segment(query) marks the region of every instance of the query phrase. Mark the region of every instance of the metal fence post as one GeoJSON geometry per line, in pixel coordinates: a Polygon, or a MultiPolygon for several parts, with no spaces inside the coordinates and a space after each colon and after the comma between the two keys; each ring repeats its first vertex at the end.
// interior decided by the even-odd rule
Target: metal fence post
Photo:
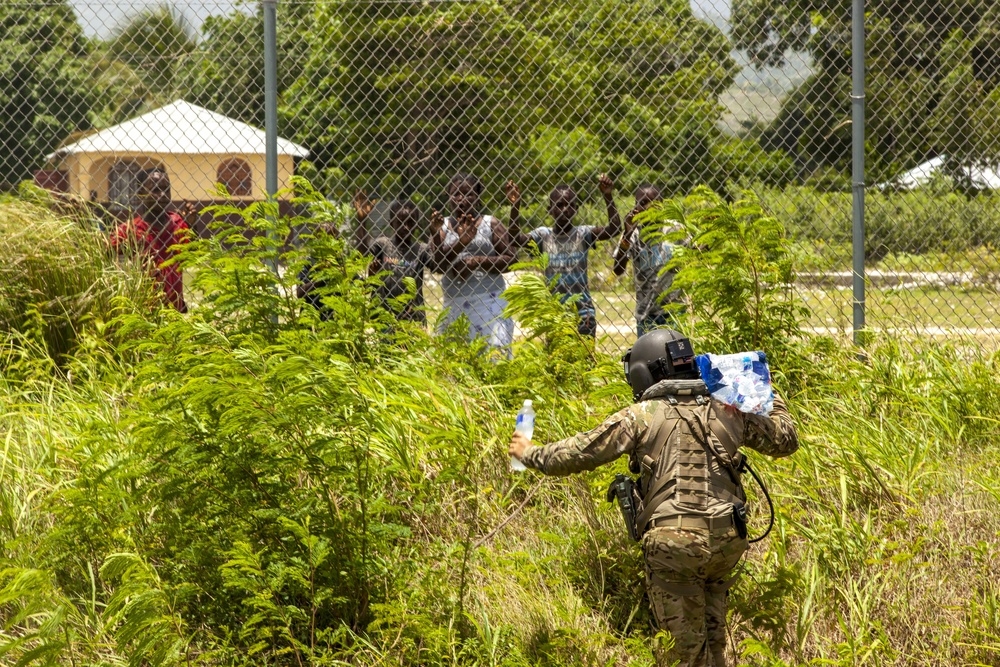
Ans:
{"type": "MultiPolygon", "coordinates": [[[[262,0],[264,31],[265,115],[265,186],[269,209],[276,205],[276,196],[278,188],[277,123],[277,58],[276,35],[276,12],[277,0],[262,0]]],[[[276,274],[279,270],[276,259],[273,268],[276,274]]]]}
{"type": "Polygon", "coordinates": [[[852,177],[853,259],[853,340],[856,345],[862,345],[865,322],[865,52],[865,0],[853,0],[852,13],[852,177]]]}

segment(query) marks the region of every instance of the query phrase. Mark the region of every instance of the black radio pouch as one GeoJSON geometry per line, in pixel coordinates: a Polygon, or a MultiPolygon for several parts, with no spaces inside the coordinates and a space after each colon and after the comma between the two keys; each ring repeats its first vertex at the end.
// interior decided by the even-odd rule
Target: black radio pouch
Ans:
{"type": "Polygon", "coordinates": [[[627,529],[632,540],[637,541],[641,538],[640,528],[636,524],[637,518],[641,511],[641,502],[638,492],[636,480],[622,474],[617,474],[610,486],[607,493],[607,500],[612,503],[617,499],[627,529]]]}
{"type": "Polygon", "coordinates": [[[738,534],[742,540],[748,538],[748,522],[747,509],[744,503],[738,501],[733,504],[733,522],[738,534]]]}

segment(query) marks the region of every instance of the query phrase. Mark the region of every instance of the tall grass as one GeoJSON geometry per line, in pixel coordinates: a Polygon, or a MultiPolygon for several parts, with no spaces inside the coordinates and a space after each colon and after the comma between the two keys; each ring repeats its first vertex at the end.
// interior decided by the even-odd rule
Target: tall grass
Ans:
{"type": "Polygon", "coordinates": [[[140,271],[119,266],[95,220],[84,216],[62,216],[43,205],[15,199],[0,201],[0,329],[10,341],[18,334],[36,334],[45,345],[53,359],[62,360],[70,354],[84,328],[108,321],[114,317],[119,296],[141,308],[154,308],[155,292],[150,280],[140,271]]]}
{"type": "MultiPolygon", "coordinates": [[[[263,269],[281,248],[204,241],[190,250],[206,299],[190,315],[158,321],[125,314],[108,336],[90,335],[66,363],[69,373],[21,372],[0,379],[0,648],[4,661],[26,664],[245,665],[653,665],[654,661],[639,549],[625,536],[617,510],[603,500],[608,482],[623,464],[560,480],[510,472],[506,446],[514,414],[524,397],[536,400],[538,440],[554,439],[594,425],[630,400],[615,359],[601,354],[568,327],[548,325],[562,308],[556,300],[538,304],[545,286],[530,280],[511,293],[511,310],[536,337],[519,344],[512,361],[492,360],[458,333],[434,338],[403,328],[387,334],[366,282],[351,280],[364,264],[335,240],[324,239],[307,249],[328,282],[327,304],[341,316],[326,322],[282,299],[281,279],[263,269]],[[281,312],[281,327],[259,313],[281,312]]],[[[779,507],[775,533],[748,553],[742,579],[732,591],[732,648],[745,665],[918,665],[995,664],[1000,660],[1000,591],[992,574],[1000,563],[1000,480],[989,462],[997,456],[1000,360],[917,340],[874,339],[864,362],[829,338],[790,340],[774,373],[799,425],[803,447],[792,457],[773,462],[754,457],[779,507]]],[[[766,522],[757,497],[753,531],[766,522]]],[[[22,371],[43,355],[26,351],[22,371]]]]}

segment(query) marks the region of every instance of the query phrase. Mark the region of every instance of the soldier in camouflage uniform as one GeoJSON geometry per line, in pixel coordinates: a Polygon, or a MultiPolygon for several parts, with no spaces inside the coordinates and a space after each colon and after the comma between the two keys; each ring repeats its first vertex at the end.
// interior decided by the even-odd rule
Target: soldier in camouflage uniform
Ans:
{"type": "Polygon", "coordinates": [[[784,402],[776,396],[769,416],[748,415],[711,398],[695,367],[689,341],[673,330],[660,329],[641,336],[626,356],[626,375],[638,402],[616,413],[593,430],[544,446],[536,446],[516,432],[509,451],[528,466],[550,475],[565,475],[594,468],[628,454],[632,471],[641,474],[640,495],[643,501],[636,520],[646,564],[646,584],[656,626],[670,632],[676,645],[665,657],[666,665],[678,660],[681,667],[725,666],[727,588],[733,583],[732,571],[748,547],[744,522],[739,528],[733,514],[746,500],[740,480],[742,456],[738,449],[744,445],[773,457],[788,456],[798,448],[797,434],[784,402]]]}

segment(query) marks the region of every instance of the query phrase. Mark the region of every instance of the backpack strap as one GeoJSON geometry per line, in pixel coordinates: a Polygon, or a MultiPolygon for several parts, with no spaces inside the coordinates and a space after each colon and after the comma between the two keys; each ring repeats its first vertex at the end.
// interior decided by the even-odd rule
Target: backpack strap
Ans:
{"type": "Polygon", "coordinates": [[[712,403],[701,396],[694,397],[699,409],[690,410],[680,407],[676,398],[667,395],[666,400],[670,407],[673,425],[665,435],[657,438],[649,452],[640,462],[643,473],[653,480],[643,496],[642,510],[636,520],[637,529],[641,535],[658,507],[667,499],[676,496],[679,503],[698,507],[703,505],[711,498],[719,497],[733,504],[745,502],[739,473],[731,457],[720,452],[716,446],[708,425],[702,418],[701,412],[708,412],[707,421],[711,421],[712,403]],[[663,449],[671,441],[677,449],[678,475],[660,475],[654,479],[655,468],[662,458],[663,449]],[[729,476],[731,482],[721,489],[712,482],[710,462],[714,457],[729,476]]]}
{"type": "MultiPolygon", "coordinates": [[[[677,480],[672,476],[668,477],[663,475],[654,478],[655,466],[660,460],[665,446],[674,437],[679,423],[675,418],[669,430],[659,434],[652,447],[639,463],[643,474],[650,479],[649,488],[644,491],[642,510],[636,520],[636,524],[639,534],[643,533],[656,508],[665,500],[673,494],[677,480]]],[[[667,396],[667,402],[676,413],[677,400],[672,396],[667,396]]]]}

